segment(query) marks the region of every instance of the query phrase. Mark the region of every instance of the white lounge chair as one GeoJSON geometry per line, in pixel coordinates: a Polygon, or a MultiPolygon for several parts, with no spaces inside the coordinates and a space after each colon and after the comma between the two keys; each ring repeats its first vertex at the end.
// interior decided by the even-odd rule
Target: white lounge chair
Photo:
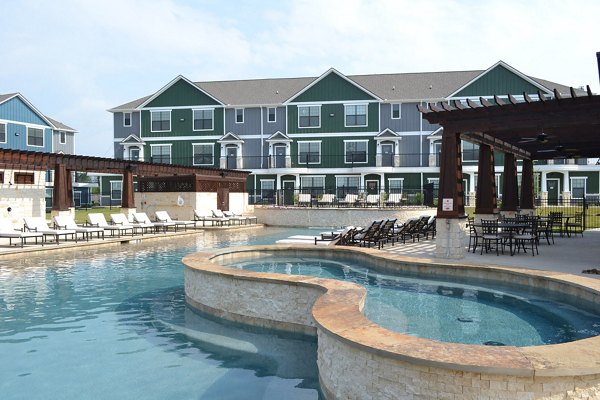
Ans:
{"type": "Polygon", "coordinates": [[[169,228],[173,228],[173,230],[177,231],[177,224],[174,222],[159,222],[161,221],[153,222],[151,221],[145,212],[137,212],[133,214],[134,222],[141,226],[149,227],[153,227],[154,231],[158,232],[161,228],[164,234],[169,228]]]}
{"type": "Polygon", "coordinates": [[[46,222],[45,218],[39,217],[24,217],[24,223],[26,231],[41,233],[45,236],[50,236],[54,238],[56,244],[59,244],[59,239],[62,235],[66,240],[68,235],[77,242],[77,233],[75,230],[65,229],[62,230],[58,229],[51,229],[46,222]]]}
{"type": "Polygon", "coordinates": [[[403,200],[402,193],[390,193],[385,203],[388,206],[398,206],[402,205],[403,200]]]}
{"type": "Polygon", "coordinates": [[[329,207],[333,206],[336,198],[335,194],[323,194],[319,200],[318,201],[318,205],[321,206],[329,206],[329,207]]]}
{"type": "Polygon", "coordinates": [[[110,232],[113,237],[116,231],[118,238],[124,233],[129,233],[133,236],[135,229],[132,227],[128,227],[117,225],[112,225],[108,224],[103,213],[89,213],[87,216],[87,224],[92,227],[101,228],[106,232],[110,232]]]}
{"type": "Polygon", "coordinates": [[[44,234],[35,232],[24,232],[17,229],[7,220],[1,217],[0,222],[0,238],[9,238],[9,245],[13,246],[12,245],[12,239],[19,239],[22,248],[26,244],[26,240],[29,239],[34,238],[38,245],[38,239],[42,239],[41,242],[42,246],[44,243],[44,234]]]}
{"type": "Polygon", "coordinates": [[[298,196],[298,206],[310,206],[312,203],[311,194],[309,193],[300,193],[298,196]]]}
{"type": "Polygon", "coordinates": [[[238,214],[232,211],[222,211],[222,212],[226,218],[228,218],[232,220],[238,220],[238,222],[246,224],[251,223],[249,224],[256,223],[257,223],[257,217],[255,216],[246,216],[238,214]]]}
{"type": "Polygon", "coordinates": [[[377,194],[368,194],[365,201],[367,207],[373,206],[375,207],[379,207],[380,200],[380,196],[377,194]]]}
{"type": "Polygon", "coordinates": [[[125,214],[120,213],[116,214],[112,214],[110,215],[112,223],[116,225],[133,229],[134,234],[138,232],[142,234],[146,232],[151,229],[153,230],[155,229],[153,225],[149,225],[134,223],[129,220],[125,214]]]}
{"type": "Polygon", "coordinates": [[[54,216],[53,218],[55,227],[62,230],[74,230],[78,233],[82,233],[82,238],[88,241],[90,237],[94,234],[96,234],[98,238],[104,239],[104,229],[97,227],[86,227],[78,226],[72,216],[54,216]]]}
{"type": "Polygon", "coordinates": [[[198,222],[202,222],[203,226],[206,226],[206,222],[211,222],[212,227],[217,225],[222,226],[226,223],[229,225],[230,221],[228,218],[218,218],[211,215],[209,216],[205,215],[199,210],[195,209],[194,212],[194,220],[198,222]]]}
{"type": "Polygon", "coordinates": [[[185,231],[186,229],[187,231],[187,226],[193,225],[194,227],[196,226],[196,222],[195,221],[187,220],[173,220],[170,216],[167,211],[157,211],[156,210],[155,215],[157,222],[175,223],[176,224],[176,228],[179,227],[183,227],[185,231]]]}
{"type": "Polygon", "coordinates": [[[344,198],[338,201],[338,204],[348,207],[351,206],[356,206],[358,202],[358,194],[346,194],[344,198]]]}

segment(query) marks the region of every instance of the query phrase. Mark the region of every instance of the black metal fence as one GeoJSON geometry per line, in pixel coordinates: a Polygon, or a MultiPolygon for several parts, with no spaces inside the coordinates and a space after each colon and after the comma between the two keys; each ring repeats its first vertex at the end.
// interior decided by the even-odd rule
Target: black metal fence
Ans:
{"type": "Polygon", "coordinates": [[[596,198],[592,199],[583,198],[579,199],[571,199],[565,200],[561,199],[557,200],[543,200],[538,198],[536,201],[536,214],[541,216],[548,215],[552,212],[557,213],[562,213],[563,219],[574,219],[577,213],[583,213],[583,221],[584,229],[600,228],[600,200],[596,198]]]}

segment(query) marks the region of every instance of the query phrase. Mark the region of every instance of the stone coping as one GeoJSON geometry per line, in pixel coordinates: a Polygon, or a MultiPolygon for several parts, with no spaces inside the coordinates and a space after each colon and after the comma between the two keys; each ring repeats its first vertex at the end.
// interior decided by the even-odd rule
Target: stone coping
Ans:
{"type": "Polygon", "coordinates": [[[562,273],[504,267],[479,266],[450,262],[443,264],[429,260],[401,256],[373,249],[344,247],[324,248],[302,245],[265,245],[213,250],[191,254],[182,259],[187,268],[205,273],[224,275],[235,279],[250,280],[315,287],[320,288],[323,293],[313,305],[312,314],[318,328],[336,337],[347,344],[378,355],[420,365],[462,371],[515,376],[575,376],[600,374],[600,336],[562,344],[524,347],[505,346],[501,347],[449,343],[392,332],[367,319],[362,313],[366,292],[365,287],[347,282],[305,276],[255,272],[225,267],[220,264],[262,257],[280,256],[324,258],[338,261],[346,259],[359,263],[364,262],[380,272],[405,271],[419,272],[429,276],[457,276],[499,280],[520,284],[537,284],[549,290],[567,291],[571,294],[600,305],[600,281],[594,279],[562,273]]]}

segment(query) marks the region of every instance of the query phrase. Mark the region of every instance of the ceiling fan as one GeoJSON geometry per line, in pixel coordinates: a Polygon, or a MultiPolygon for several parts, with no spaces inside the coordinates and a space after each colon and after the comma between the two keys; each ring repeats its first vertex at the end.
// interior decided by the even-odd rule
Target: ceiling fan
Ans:
{"type": "Polygon", "coordinates": [[[547,143],[550,137],[551,136],[543,132],[542,132],[537,135],[538,136],[530,137],[522,137],[520,141],[517,143],[527,143],[536,142],[536,141],[540,143],[547,143]]]}

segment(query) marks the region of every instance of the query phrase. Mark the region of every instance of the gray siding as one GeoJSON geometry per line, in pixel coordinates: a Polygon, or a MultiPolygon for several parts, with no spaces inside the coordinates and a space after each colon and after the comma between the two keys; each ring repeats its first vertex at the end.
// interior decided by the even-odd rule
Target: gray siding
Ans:
{"type": "Polygon", "coordinates": [[[132,125],[129,127],[125,127],[123,124],[123,112],[117,112],[113,114],[114,134],[114,139],[123,139],[127,137],[132,134],[134,134],[140,137],[140,112],[132,112],[132,125]]]}
{"type": "Polygon", "coordinates": [[[419,162],[420,156],[420,136],[404,136],[400,142],[399,146],[400,156],[400,165],[403,167],[411,167],[420,166],[419,162]]]}
{"type": "Polygon", "coordinates": [[[244,123],[235,123],[235,108],[229,108],[225,109],[225,132],[231,132],[237,135],[253,135],[260,134],[261,130],[260,123],[260,108],[256,107],[244,109],[244,123]]]}
{"type": "Polygon", "coordinates": [[[244,169],[250,169],[267,168],[267,163],[268,147],[266,151],[263,146],[263,155],[265,160],[263,166],[261,166],[261,139],[244,139],[242,151],[244,159],[244,169]]]}
{"type": "Polygon", "coordinates": [[[66,144],[60,144],[60,131],[53,131],[52,137],[53,145],[53,151],[57,153],[61,152],[65,154],[75,154],[74,141],[74,132],[66,132],[66,144]]]}
{"type": "Polygon", "coordinates": [[[420,131],[420,115],[414,103],[401,104],[401,119],[391,119],[391,104],[387,103],[380,104],[381,120],[381,130],[388,128],[396,132],[411,131],[420,131]]]}
{"type": "Polygon", "coordinates": [[[276,122],[268,122],[268,108],[264,106],[262,114],[263,116],[263,121],[264,133],[269,136],[278,131],[283,132],[281,133],[286,133],[286,120],[285,122],[286,115],[285,111],[286,111],[285,107],[276,107],[276,122]]]}

